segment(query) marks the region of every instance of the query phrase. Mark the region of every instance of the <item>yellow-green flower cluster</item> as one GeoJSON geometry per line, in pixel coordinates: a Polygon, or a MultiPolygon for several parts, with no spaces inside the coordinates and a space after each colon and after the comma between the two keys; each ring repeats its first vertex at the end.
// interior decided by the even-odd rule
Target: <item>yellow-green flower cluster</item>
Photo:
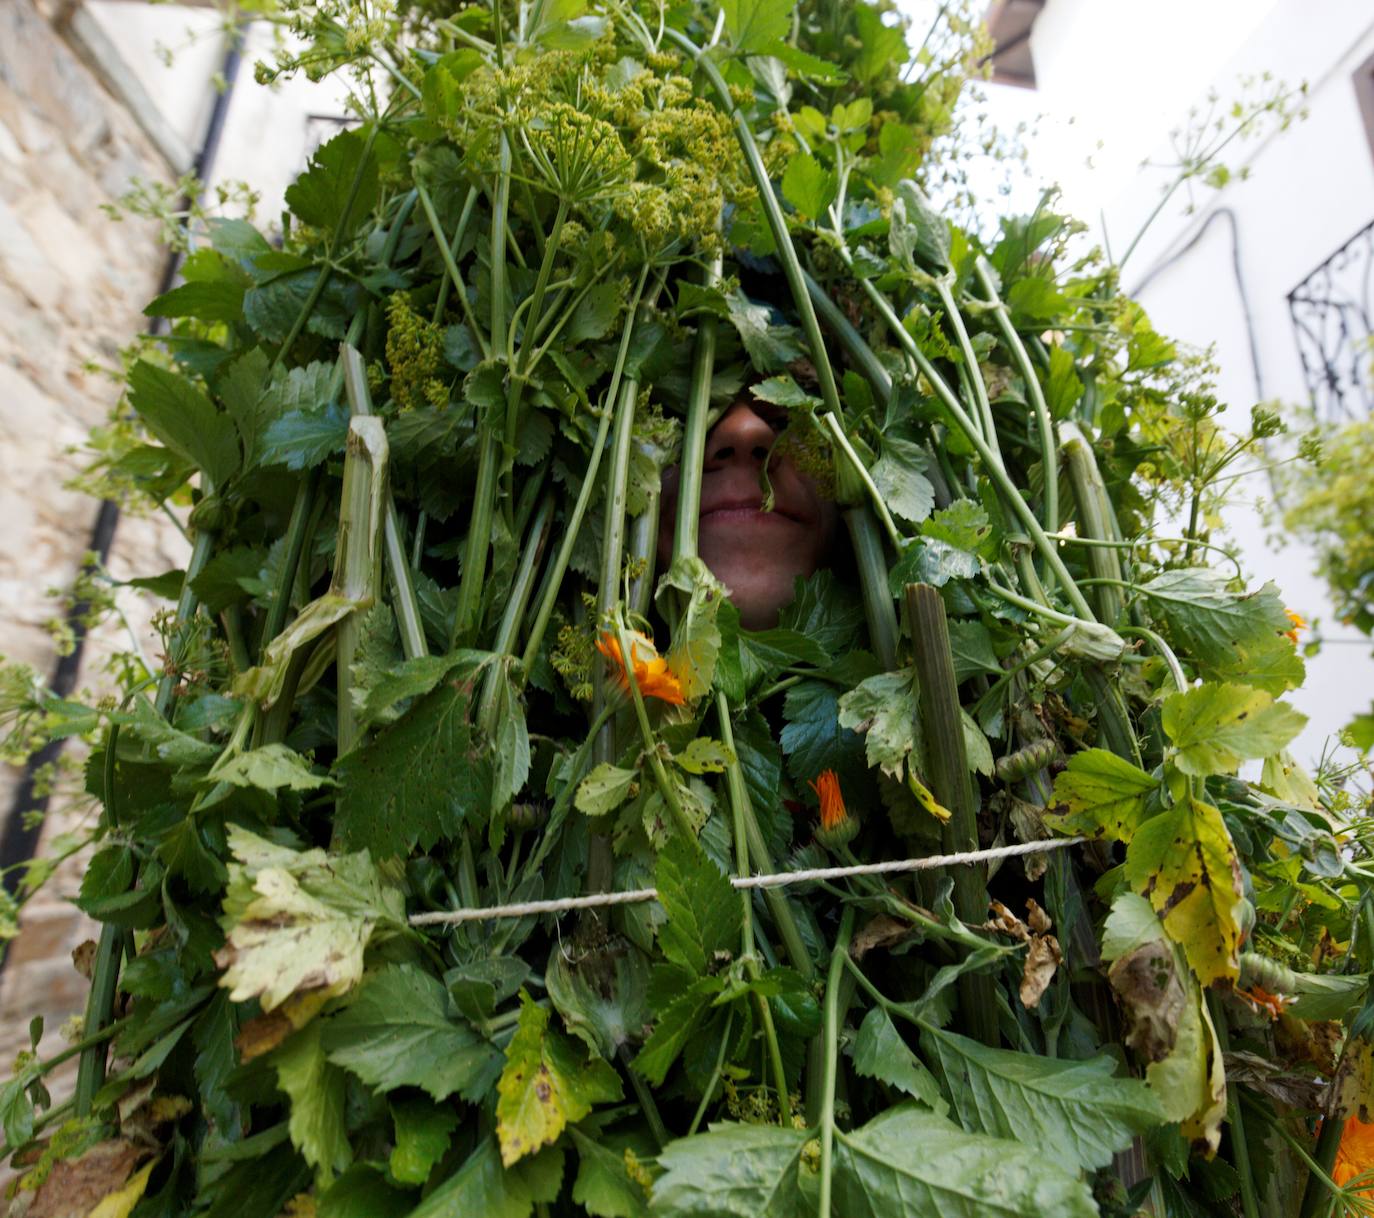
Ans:
{"type": "Polygon", "coordinates": [[[443,335],[439,326],[423,319],[412,309],[408,292],[397,292],[387,302],[388,331],[386,341],[386,354],[392,380],[391,397],[401,411],[424,405],[441,408],[448,401],[448,386],[438,375],[443,360],[443,335]]]}

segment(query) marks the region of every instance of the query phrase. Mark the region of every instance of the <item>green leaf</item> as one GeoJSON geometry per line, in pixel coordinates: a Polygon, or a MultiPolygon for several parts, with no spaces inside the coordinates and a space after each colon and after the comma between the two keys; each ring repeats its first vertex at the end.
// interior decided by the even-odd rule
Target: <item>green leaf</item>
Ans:
{"type": "Polygon", "coordinates": [[[671,589],[686,595],[686,604],[682,611],[666,658],[669,671],[680,683],[684,696],[691,701],[699,698],[711,688],[721,644],[721,631],[716,619],[720,606],[727,601],[726,589],[698,557],[678,557],[664,575],[655,594],[657,600],[665,598],[671,589]]]}
{"type": "Polygon", "coordinates": [[[404,923],[403,902],[399,889],[384,881],[366,853],[328,856],[321,850],[298,852],[273,844],[235,825],[228,830],[229,848],[236,861],[231,863],[221,922],[227,941],[214,958],[225,971],[219,980],[236,1003],[257,996],[264,1011],[270,1011],[297,991],[310,990],[338,996],[353,987],[362,975],[364,950],[379,922],[397,930],[404,923]]]}
{"type": "Polygon", "coordinates": [[[852,1048],[853,1067],[858,1074],[876,1079],[902,1091],[940,1113],[947,1111],[947,1105],[940,1092],[939,1085],[929,1070],[904,1041],[887,1012],[880,1006],[873,1006],[863,1020],[852,1048]]]}
{"type": "Polygon", "coordinates": [[[902,27],[898,25],[886,25],[878,9],[860,5],[852,10],[857,29],[857,54],[849,66],[860,83],[868,84],[895,64],[905,64],[910,54],[902,27]]]}
{"type": "MultiPolygon", "coordinates": [[[[696,1030],[701,1018],[723,988],[723,982],[719,976],[705,976],[691,982],[664,1006],[660,1005],[654,1028],[634,1060],[633,1068],[656,1087],[661,1086],[668,1071],[696,1030]]],[[[667,971],[681,980],[685,970],[670,966],[656,966],[654,970],[655,979],[667,971]]]]}
{"type": "MultiPolygon", "coordinates": [[[[662,1151],[658,1160],[665,1173],[654,1183],[653,1212],[667,1218],[794,1218],[809,1211],[800,1184],[799,1163],[812,1132],[768,1125],[717,1124],[709,1132],[675,1140],[662,1151]]],[[[850,1210],[841,1207],[836,1212],[850,1218],[850,1210]]]]}
{"type": "Polygon", "coordinates": [[[496,696],[492,707],[493,725],[490,734],[492,760],[492,775],[490,805],[494,810],[504,807],[525,785],[530,769],[530,744],[525,711],[514,683],[512,664],[503,661],[496,678],[496,696]]]}
{"type": "Polygon", "coordinates": [[[796,0],[722,0],[721,10],[724,14],[726,28],[735,49],[743,54],[766,53],[770,46],[785,39],[790,30],[790,15],[796,0]]]}
{"type": "Polygon", "coordinates": [[[841,776],[863,766],[864,748],[859,737],[839,722],[839,695],[833,687],[822,681],[808,679],[789,689],[784,700],[785,723],[780,738],[782,749],[787,754],[789,771],[798,779],[812,780],[825,768],[835,769],[841,776]]]}
{"type": "Polygon", "coordinates": [[[642,1187],[628,1177],[623,1153],[617,1153],[575,1128],[570,1131],[579,1157],[578,1171],[573,1187],[573,1201],[595,1218],[647,1218],[648,1200],[642,1187]]]}
{"type": "Polygon", "coordinates": [[[200,468],[221,488],[239,470],[240,454],[238,439],[232,421],[218,410],[206,395],[178,374],[139,360],[129,372],[129,402],[150,432],[172,452],[200,468]]]}
{"type": "Polygon", "coordinates": [[[266,552],[259,547],[235,546],[222,549],[211,558],[191,582],[192,589],[210,612],[218,614],[231,605],[245,603],[252,595],[242,582],[258,579],[267,560],[266,552]]]}
{"type": "Polygon", "coordinates": [[[1060,1166],[1050,1147],[966,1133],[945,1118],[908,1104],[885,1113],[854,1132],[837,1132],[834,1175],[834,1212],[848,1218],[1096,1218],[1099,1211],[1079,1174],[1060,1166]]]}
{"type": "Polygon", "coordinates": [[[594,1103],[615,1101],[622,1096],[620,1080],[613,1067],[598,1057],[584,1061],[581,1049],[548,1028],[550,1013],[522,991],[519,1024],[506,1052],[506,1062],[498,1084],[497,1129],[502,1161],[507,1166],[557,1140],[566,1125],[587,1115],[594,1103]]]}
{"type": "Polygon", "coordinates": [[[684,770],[691,774],[722,773],[737,760],[733,753],[720,741],[705,737],[695,737],[683,751],[674,755],[674,762],[684,770]]]}
{"type": "Polygon", "coordinates": [[[457,1093],[474,1103],[488,1091],[500,1060],[499,1051],[460,1018],[450,996],[439,981],[413,964],[393,964],[369,976],[350,1005],[327,1022],[326,1043],[329,1059],[380,1092],[408,1086],[422,1088],[437,1102],[457,1093]]]}
{"type": "Polygon", "coordinates": [[[623,285],[618,282],[599,284],[591,288],[582,299],[575,314],[563,332],[560,342],[568,348],[583,342],[602,339],[610,332],[626,303],[623,285]]]}
{"type": "Polygon", "coordinates": [[[420,656],[394,663],[367,685],[357,707],[362,718],[370,723],[381,719],[400,702],[425,695],[446,678],[455,682],[471,683],[491,657],[491,653],[469,650],[459,650],[443,656],[420,656]]]}
{"type": "Polygon", "coordinates": [[[962,682],[972,676],[982,673],[1000,675],[1003,671],[994,649],[991,636],[986,627],[979,621],[964,619],[951,619],[948,625],[956,682],[962,682]]]}
{"type": "Polygon", "coordinates": [[[989,1047],[951,1031],[926,1026],[921,1041],[938,1062],[961,1123],[966,1129],[1039,1147],[1053,1147],[1057,1165],[1094,1170],[1109,1164],[1114,1153],[1129,1146],[1135,1135],[1163,1123],[1164,1118],[1147,1087],[1139,1080],[1113,1077],[1117,1064],[1107,1055],[1083,1061],[1071,1061],[989,1047]]]}
{"type": "Polygon", "coordinates": [[[640,1039],[652,1015],[647,996],[648,968],[643,954],[634,945],[615,939],[597,950],[580,952],[575,959],[555,949],[545,970],[545,981],[550,998],[562,1018],[567,1031],[582,1040],[591,1050],[611,1061],[621,1047],[640,1039]]]}
{"type": "Polygon", "coordinates": [[[317,1218],[407,1218],[414,1206],[413,1193],[399,1191],[392,1187],[379,1169],[368,1164],[355,1164],[336,1179],[330,1188],[318,1196],[316,1203],[317,1218]]]}
{"type": "Polygon", "coordinates": [[[926,538],[946,542],[951,546],[975,554],[987,553],[992,527],[985,508],[969,499],[961,499],[937,512],[921,525],[921,534],[926,538]]]}
{"type": "Polygon", "coordinates": [[[392,1175],[403,1184],[423,1185],[428,1179],[433,1167],[447,1152],[453,1132],[459,1125],[458,1113],[450,1106],[437,1104],[420,1097],[393,1099],[390,1106],[395,1126],[395,1141],[389,1159],[389,1167],[392,1175]]]}
{"type": "Polygon", "coordinates": [[[838,188],[836,175],[822,166],[809,152],[798,152],[791,157],[781,180],[781,187],[784,197],[805,219],[814,220],[821,218],[836,196],[838,188]]]}
{"type": "Polygon", "coordinates": [[[841,726],[864,736],[867,763],[894,778],[901,778],[905,759],[915,746],[918,705],[912,668],[906,668],[893,672],[885,672],[867,679],[838,700],[838,721],[841,726]]]}
{"type": "Polygon", "coordinates": [[[1204,567],[1165,571],[1142,586],[1152,611],[1162,617],[1176,643],[1210,667],[1234,665],[1237,648],[1291,629],[1277,588],[1269,582],[1253,592],[1238,594],[1229,590],[1224,574],[1204,567]]]}
{"type": "Polygon", "coordinates": [[[1162,724],[1177,750],[1173,761],[1184,773],[1200,776],[1233,773],[1242,759],[1264,759],[1286,748],[1307,722],[1307,717],[1285,703],[1277,702],[1266,692],[1243,685],[1206,683],[1196,688],[1168,696],[1162,705],[1162,724]]]}
{"type": "Polygon", "coordinates": [[[987,737],[969,712],[961,709],[961,725],[965,743],[967,765],[971,771],[991,778],[995,765],[991,745],[987,737]]]}
{"type": "Polygon", "coordinates": [[[1093,748],[1075,753],[1068,761],[1067,768],[1056,777],[1054,785],[1055,805],[1047,810],[1052,827],[1067,834],[1105,837],[1129,843],[1144,815],[1146,797],[1159,787],[1159,782],[1131,763],[1106,750],[1093,748]]]}
{"type": "Polygon", "coordinates": [[[620,768],[609,763],[600,763],[579,784],[574,799],[574,807],[588,815],[599,816],[608,813],[621,805],[630,794],[630,789],[639,777],[638,771],[620,768]]]}
{"type": "Polygon", "coordinates": [[[1233,844],[1218,809],[1191,797],[1172,809],[1147,821],[1137,830],[1126,855],[1125,874],[1133,889],[1147,897],[1161,916],[1170,939],[1182,947],[1191,966],[1204,985],[1238,976],[1243,894],[1239,864],[1233,844]]]}
{"type": "Polygon", "coordinates": [[[456,834],[468,810],[481,799],[482,774],[469,755],[474,735],[467,718],[471,690],[468,682],[449,680],[415,703],[405,715],[335,763],[335,775],[346,794],[334,822],[341,841],[352,847],[364,846],[383,856],[405,855],[417,843],[426,850],[443,836],[456,834]]]}
{"type": "Polygon", "coordinates": [[[841,83],[847,79],[845,72],[836,65],[826,60],[797,48],[784,41],[776,41],[763,48],[763,53],[778,59],[786,66],[802,77],[832,84],[841,83]]]}
{"type": "Polygon", "coordinates": [[[1049,347],[1049,373],[1044,382],[1043,390],[1047,407],[1053,419],[1062,420],[1070,416],[1084,392],[1084,385],[1078,374],[1074,355],[1067,349],[1058,345],[1049,347]]]}
{"type": "Polygon", "coordinates": [[[285,200],[292,213],[307,224],[324,231],[332,241],[336,229],[340,240],[346,240],[374,207],[378,194],[378,168],[375,156],[360,133],[349,130],[341,133],[320,146],[312,155],[309,168],[286,189],[285,200]]]}
{"type": "Polygon", "coordinates": [[[312,790],[335,784],[328,776],[314,772],[304,758],[283,744],[270,744],[235,755],[227,762],[212,769],[210,778],[240,787],[251,787],[271,791],[286,789],[298,791],[312,790]]]}
{"type": "Polygon", "coordinates": [[[735,327],[755,368],[764,373],[778,372],[804,354],[800,339],[800,334],[796,327],[776,322],[768,306],[755,302],[737,290],[726,296],[728,316],[735,327]]]}
{"type": "Polygon", "coordinates": [[[659,931],[659,945],[667,959],[688,969],[697,977],[710,972],[718,954],[731,956],[738,950],[742,925],[741,901],[728,879],[697,845],[674,836],[659,854],[655,875],[660,901],[667,916],[659,931]]]}
{"type": "Polygon", "coordinates": [[[409,1218],[517,1218],[529,1218],[533,1208],[533,1197],[522,1173],[504,1171],[495,1139],[486,1136],[469,1156],[458,1171],[437,1187],[410,1213],[409,1218]]]}
{"type": "Polygon", "coordinates": [[[312,1021],[287,1040],[276,1052],[274,1059],[279,1087],[290,1097],[289,1131],[292,1142],[315,1171],[320,1184],[327,1184],[336,1172],[344,1170],[353,1158],[344,1123],[344,1074],[329,1064],[321,1044],[319,1022],[312,1021]]]}
{"type": "Polygon", "coordinates": [[[935,502],[934,489],[924,472],[928,464],[927,454],[920,444],[894,435],[885,435],[882,442],[882,454],[872,467],[871,475],[878,490],[893,515],[912,523],[919,523],[929,517],[935,502]]]}
{"type": "Polygon", "coordinates": [[[145,307],[144,314],[151,317],[190,318],[212,323],[217,322],[233,323],[241,319],[246,283],[223,279],[199,282],[186,282],[157,297],[145,307]]]}
{"type": "Polygon", "coordinates": [[[316,408],[289,411],[269,424],[263,433],[260,462],[264,466],[281,465],[294,471],[312,468],[344,450],[348,432],[349,418],[347,407],[339,402],[328,402],[316,408]]]}
{"type": "Polygon", "coordinates": [[[1220,679],[1237,680],[1277,696],[1302,685],[1306,677],[1305,661],[1292,641],[1280,633],[1262,635],[1235,646],[1233,659],[1213,666],[1214,674],[1220,679]]]}
{"type": "Polygon", "coordinates": [[[946,220],[937,213],[924,193],[914,181],[904,178],[895,188],[889,233],[889,244],[892,255],[900,262],[939,273],[948,268],[950,255],[949,230],[946,220]]]}
{"type": "Polygon", "coordinates": [[[849,651],[864,628],[864,609],[856,591],[837,579],[831,570],[823,568],[808,580],[797,579],[795,598],[779,614],[779,627],[791,630],[810,639],[830,657],[849,651]]]}

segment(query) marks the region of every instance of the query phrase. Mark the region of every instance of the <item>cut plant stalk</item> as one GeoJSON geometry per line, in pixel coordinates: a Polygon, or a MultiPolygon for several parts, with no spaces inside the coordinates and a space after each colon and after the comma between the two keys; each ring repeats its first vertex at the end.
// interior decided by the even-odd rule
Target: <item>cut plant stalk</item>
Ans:
{"type": "MultiPolygon", "coordinates": [[[[384,492],[384,543],[387,567],[391,580],[393,596],[392,606],[395,612],[403,651],[408,660],[429,654],[418,603],[392,496],[389,487],[384,492]]],[[[373,411],[363,360],[357,349],[345,343],[341,356],[351,413],[356,417],[372,417],[373,411]]]]}
{"type": "MultiPolygon", "coordinates": [[[[1061,427],[1061,446],[1074,494],[1081,534],[1088,539],[1115,542],[1114,529],[1108,518],[1111,513],[1107,492],[1092,449],[1075,422],[1067,421],[1061,427]]],[[[1091,546],[1086,549],[1087,561],[1093,576],[1098,579],[1122,581],[1123,571],[1117,550],[1111,546],[1091,546]]],[[[1116,584],[1098,584],[1092,590],[1100,620],[1110,625],[1119,622],[1125,603],[1116,584]]]]}
{"type": "Polygon", "coordinates": [[[850,538],[858,571],[868,629],[875,656],[882,668],[890,671],[898,668],[897,651],[899,633],[893,597],[888,582],[888,561],[874,516],[867,503],[844,509],[843,516],[850,538]]]}
{"type": "Polygon", "coordinates": [[[361,635],[360,613],[375,601],[380,570],[388,447],[383,425],[376,417],[356,416],[350,420],[345,459],[335,563],[330,592],[353,602],[358,608],[344,616],[336,626],[336,656],[338,748],[341,757],[354,749],[361,741],[361,731],[352,697],[352,668],[361,635]]]}
{"type": "Polygon", "coordinates": [[[845,905],[827,973],[822,1035],[824,1039],[824,1077],[820,1121],[820,1153],[818,1218],[831,1218],[833,1180],[835,1095],[838,1064],[840,1024],[843,1016],[840,1010],[840,990],[854,924],[854,906],[845,905]]]}
{"type": "MultiPolygon", "coordinates": [[[[931,788],[937,801],[952,814],[941,828],[942,849],[950,853],[978,850],[976,811],[970,782],[961,710],[950,647],[946,611],[938,589],[928,584],[907,584],[903,594],[912,642],[920,709],[918,728],[923,735],[931,788]]],[[[993,985],[987,976],[966,974],[958,979],[961,1011],[965,1013],[971,1033],[986,1045],[995,1046],[999,1041],[993,985]]],[[[984,866],[954,868],[953,873],[955,912],[964,923],[978,924],[987,915],[988,903],[984,866]]]]}

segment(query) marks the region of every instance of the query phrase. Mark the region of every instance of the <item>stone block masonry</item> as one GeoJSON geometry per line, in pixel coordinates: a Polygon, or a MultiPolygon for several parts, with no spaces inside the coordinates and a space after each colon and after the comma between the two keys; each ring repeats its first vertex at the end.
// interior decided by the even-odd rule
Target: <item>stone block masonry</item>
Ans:
{"type": "MultiPolygon", "coordinates": [[[[99,505],[64,487],[84,463],[75,449],[117,400],[118,385],[96,367],[118,368],[119,352],[142,328],[141,308],[156,290],[165,254],[150,223],[112,220],[100,208],[122,196],[135,179],[171,181],[177,174],[120,100],[109,92],[63,38],[58,14],[31,0],[0,0],[0,457],[0,653],[50,675],[57,657],[46,623],[60,612],[48,590],[70,588],[82,560],[99,505]]],[[[58,1030],[66,1017],[84,1007],[86,984],[71,965],[70,951],[96,931],[67,901],[79,884],[82,858],[70,859],[28,906],[0,983],[0,1071],[6,1073],[16,1051],[27,1047],[29,1020],[38,1013],[46,1017],[43,1053],[61,1048],[58,1030]]],[[[185,564],[185,544],[165,520],[124,516],[109,564],[116,577],[156,573],[185,564]]],[[[147,626],[154,606],[124,589],[119,602],[128,623],[104,624],[88,640],[79,687],[102,688],[107,657],[135,642],[156,663],[157,643],[147,626]]],[[[54,799],[42,834],[45,842],[96,814],[87,803],[68,795],[54,799]]],[[[19,773],[0,767],[0,822],[12,813],[19,773]]]]}

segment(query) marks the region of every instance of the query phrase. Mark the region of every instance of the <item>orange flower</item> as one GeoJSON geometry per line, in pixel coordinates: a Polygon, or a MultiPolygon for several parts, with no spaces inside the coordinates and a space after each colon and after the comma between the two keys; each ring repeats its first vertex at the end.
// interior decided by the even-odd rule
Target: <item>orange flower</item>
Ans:
{"type": "Polygon", "coordinates": [[[826,769],[821,772],[815,780],[808,783],[819,798],[821,828],[827,832],[840,826],[848,819],[848,815],[837,774],[833,769],[826,769]]]}
{"type": "MultiPolygon", "coordinates": [[[[628,632],[634,680],[642,696],[657,698],[672,705],[683,705],[686,701],[679,678],[669,671],[667,661],[659,655],[652,640],[640,632],[628,632]]],[[[597,649],[614,665],[619,685],[628,693],[629,683],[618,637],[613,632],[604,632],[597,641],[597,649]]]]}
{"type": "Polygon", "coordinates": [[[1300,631],[1307,628],[1308,624],[1302,616],[1293,610],[1285,608],[1285,613],[1292,625],[1291,629],[1282,633],[1296,645],[1300,631]]]}
{"type": "Polygon", "coordinates": [[[1271,1019],[1277,1019],[1282,1015],[1284,1008],[1294,1000],[1290,997],[1272,993],[1255,984],[1248,989],[1236,989],[1236,996],[1244,1001],[1257,1013],[1262,1011],[1267,1013],[1271,1019]]]}
{"type": "MultiPolygon", "coordinates": [[[[1374,1169],[1374,1124],[1366,1124],[1352,1114],[1346,1121],[1331,1173],[1332,1181],[1343,1187],[1350,1181],[1374,1169]]],[[[1374,1188],[1360,1189],[1360,1195],[1367,1198],[1374,1197],[1374,1188]]]]}

